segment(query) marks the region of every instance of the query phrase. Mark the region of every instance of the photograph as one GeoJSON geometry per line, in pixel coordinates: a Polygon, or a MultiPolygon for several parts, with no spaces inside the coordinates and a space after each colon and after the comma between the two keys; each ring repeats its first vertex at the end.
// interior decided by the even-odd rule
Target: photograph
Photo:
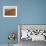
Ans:
{"type": "Polygon", "coordinates": [[[46,39],[46,25],[40,25],[36,24],[38,25],[34,24],[19,24],[18,27],[18,41],[20,42],[20,46],[26,46],[24,45],[29,44],[29,46],[31,45],[31,42],[37,42],[44,41],[45,43],[46,39]]]}
{"type": "Polygon", "coordinates": [[[17,17],[17,6],[4,6],[3,9],[3,17],[17,17]]]}

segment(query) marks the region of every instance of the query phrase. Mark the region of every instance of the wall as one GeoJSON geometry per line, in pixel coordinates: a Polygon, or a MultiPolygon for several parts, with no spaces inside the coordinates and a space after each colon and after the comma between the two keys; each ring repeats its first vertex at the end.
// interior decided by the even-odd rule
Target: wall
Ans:
{"type": "MultiPolygon", "coordinates": [[[[8,37],[9,32],[12,32],[10,31],[15,32],[16,32],[17,35],[18,30],[17,29],[17,25],[20,24],[46,24],[46,0],[0,0],[0,44],[7,44],[8,42],[7,35],[8,37]],[[17,5],[18,7],[18,12],[17,13],[18,17],[16,18],[4,18],[3,15],[3,6],[8,6],[6,5],[10,6],[9,5],[13,6],[11,5],[17,5]]],[[[16,42],[17,44],[17,39],[16,42]]]]}

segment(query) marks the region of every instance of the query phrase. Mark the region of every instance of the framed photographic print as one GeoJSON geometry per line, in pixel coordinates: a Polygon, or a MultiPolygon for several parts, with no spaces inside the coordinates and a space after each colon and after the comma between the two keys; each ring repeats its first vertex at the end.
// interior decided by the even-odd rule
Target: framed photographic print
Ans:
{"type": "Polygon", "coordinates": [[[44,24],[19,24],[18,27],[18,42],[21,42],[21,40],[25,40],[38,41],[46,41],[46,25],[44,24]]]}
{"type": "Polygon", "coordinates": [[[17,17],[17,6],[3,6],[3,17],[17,17]]]}

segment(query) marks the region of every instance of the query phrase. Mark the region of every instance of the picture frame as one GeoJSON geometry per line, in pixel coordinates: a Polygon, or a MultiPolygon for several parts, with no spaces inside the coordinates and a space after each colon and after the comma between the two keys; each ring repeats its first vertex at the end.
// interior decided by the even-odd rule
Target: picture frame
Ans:
{"type": "MultiPolygon", "coordinates": [[[[31,41],[46,41],[46,24],[18,24],[18,41],[20,44],[21,40],[31,40],[31,41]],[[28,30],[28,36],[31,36],[28,39],[25,39],[24,37],[21,39],[22,36],[22,33],[21,33],[24,30],[24,31],[27,31],[28,30]],[[32,31],[33,33],[31,34],[32,31]],[[34,32],[35,30],[36,32],[34,32]],[[40,37],[38,38],[38,37],[40,37]],[[29,35],[30,34],[30,35],[29,35]],[[39,35],[39,36],[38,36],[39,35]],[[37,37],[36,36],[37,36],[37,37]],[[31,38],[32,37],[32,38],[31,38]]],[[[24,33],[24,32],[23,32],[24,33]]],[[[23,35],[24,36],[24,35],[23,35]]]]}
{"type": "Polygon", "coordinates": [[[3,17],[17,17],[17,6],[3,6],[3,17]]]}

